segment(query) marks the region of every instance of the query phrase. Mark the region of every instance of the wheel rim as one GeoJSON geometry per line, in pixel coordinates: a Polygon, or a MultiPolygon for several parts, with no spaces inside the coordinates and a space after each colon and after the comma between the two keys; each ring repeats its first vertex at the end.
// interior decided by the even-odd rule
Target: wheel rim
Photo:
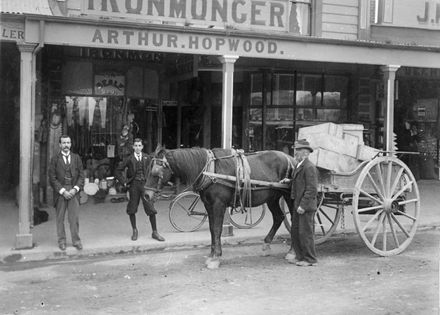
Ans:
{"type": "MultiPolygon", "coordinates": [[[[318,195],[318,208],[315,214],[315,244],[320,244],[324,242],[333,234],[336,229],[341,217],[342,209],[338,207],[337,201],[333,202],[333,198],[327,198],[325,194],[320,192],[318,195]]],[[[286,228],[290,233],[291,226],[290,215],[289,210],[285,201],[283,197],[280,200],[281,208],[285,215],[284,223],[286,228]]]]}
{"type": "Polygon", "coordinates": [[[231,224],[236,227],[240,229],[248,229],[254,227],[260,223],[263,219],[265,215],[266,209],[266,205],[264,204],[257,207],[247,208],[242,211],[241,209],[226,209],[229,211],[231,224]]]}
{"type": "Polygon", "coordinates": [[[326,194],[322,192],[323,193],[318,193],[318,208],[315,214],[315,244],[319,244],[325,242],[333,233],[337,227],[341,216],[342,211],[337,199],[331,198],[327,198],[326,194]]]}
{"type": "Polygon", "coordinates": [[[353,215],[356,228],[361,238],[372,252],[382,256],[388,256],[398,254],[407,248],[416,233],[420,211],[420,196],[416,181],[410,169],[401,161],[393,157],[380,157],[374,159],[364,167],[356,183],[353,198],[353,215]]]}
{"type": "Polygon", "coordinates": [[[191,192],[186,192],[177,196],[170,204],[169,212],[169,216],[170,222],[175,229],[181,232],[192,232],[197,230],[203,225],[207,218],[207,214],[206,210],[197,193],[191,192]]]}

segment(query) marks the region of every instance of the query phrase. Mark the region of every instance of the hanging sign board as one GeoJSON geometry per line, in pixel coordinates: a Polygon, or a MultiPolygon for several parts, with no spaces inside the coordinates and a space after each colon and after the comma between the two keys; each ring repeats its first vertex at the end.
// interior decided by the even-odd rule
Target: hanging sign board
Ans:
{"type": "Polygon", "coordinates": [[[95,74],[94,81],[94,88],[95,94],[100,95],[105,95],[124,96],[125,92],[125,76],[123,75],[111,73],[105,74],[95,74]]]}

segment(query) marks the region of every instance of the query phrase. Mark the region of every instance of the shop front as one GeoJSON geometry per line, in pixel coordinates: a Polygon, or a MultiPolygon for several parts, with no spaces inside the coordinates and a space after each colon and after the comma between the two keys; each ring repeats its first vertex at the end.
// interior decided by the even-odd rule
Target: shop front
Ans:
{"type": "MultiPolygon", "coordinates": [[[[136,1],[113,1],[73,0],[69,1],[51,1],[51,14],[40,15],[32,14],[19,18],[24,31],[23,42],[28,45],[16,52],[21,57],[20,108],[32,108],[20,114],[20,131],[28,136],[36,131],[40,136],[30,143],[20,142],[20,157],[38,144],[40,153],[37,163],[40,202],[50,204],[52,194],[46,178],[48,161],[57,152],[59,135],[66,133],[73,139],[73,149],[82,156],[89,180],[112,178],[115,165],[130,149],[130,142],[135,136],[144,139],[145,152],[152,152],[158,143],[170,148],[201,146],[210,147],[241,148],[248,152],[271,149],[289,151],[300,127],[326,122],[345,123],[362,123],[365,128],[365,141],[372,146],[389,150],[393,148],[394,114],[394,81],[400,67],[440,68],[439,49],[406,46],[362,40],[370,27],[370,1],[331,1],[325,4],[313,1],[288,1],[276,0],[263,2],[243,1],[224,2],[218,1],[136,1]],[[336,15],[351,23],[336,23],[336,15]]],[[[20,232],[17,236],[17,248],[31,247],[33,241],[29,228],[29,211],[32,207],[30,191],[31,161],[20,160],[20,200],[29,200],[20,204],[20,232]]],[[[396,105],[403,100],[400,79],[396,105]]]]}

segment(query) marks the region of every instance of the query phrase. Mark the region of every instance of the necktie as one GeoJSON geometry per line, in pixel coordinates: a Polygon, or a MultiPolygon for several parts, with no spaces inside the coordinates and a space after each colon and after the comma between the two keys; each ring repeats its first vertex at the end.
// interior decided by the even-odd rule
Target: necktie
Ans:
{"type": "Polygon", "coordinates": [[[141,161],[141,155],[138,155],[137,158],[140,163],[141,161]]]}
{"type": "Polygon", "coordinates": [[[70,164],[70,160],[69,162],[70,158],[70,155],[63,155],[65,163],[66,164],[70,164]]]}

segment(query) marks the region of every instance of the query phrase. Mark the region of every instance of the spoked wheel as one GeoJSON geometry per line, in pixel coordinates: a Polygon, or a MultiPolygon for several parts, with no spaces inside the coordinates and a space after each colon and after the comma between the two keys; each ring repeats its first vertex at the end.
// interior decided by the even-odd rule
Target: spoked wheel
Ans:
{"type": "MultiPolygon", "coordinates": [[[[315,214],[315,244],[320,244],[324,242],[334,233],[340,220],[343,208],[338,205],[337,199],[331,198],[324,193],[319,191],[318,196],[318,208],[315,214]]],[[[285,214],[285,218],[284,223],[289,232],[291,227],[290,214],[286,203],[284,198],[280,198],[281,207],[285,214]]]]}
{"type": "Polygon", "coordinates": [[[401,161],[394,157],[378,157],[369,162],[361,172],[355,186],[353,197],[353,213],[355,226],[360,236],[371,251],[382,256],[390,256],[400,253],[408,247],[416,232],[420,211],[420,197],[418,187],[415,179],[409,168],[401,161]]]}
{"type": "Polygon", "coordinates": [[[169,209],[169,216],[170,222],[175,229],[182,232],[190,232],[198,230],[203,224],[206,220],[208,215],[204,206],[200,199],[200,194],[190,191],[179,194],[170,204],[169,209]]]}
{"type": "Polygon", "coordinates": [[[242,229],[248,229],[254,227],[260,223],[263,219],[265,215],[266,209],[266,204],[261,205],[261,206],[243,209],[234,209],[229,208],[228,214],[230,215],[230,220],[231,224],[237,228],[242,229]]]}

